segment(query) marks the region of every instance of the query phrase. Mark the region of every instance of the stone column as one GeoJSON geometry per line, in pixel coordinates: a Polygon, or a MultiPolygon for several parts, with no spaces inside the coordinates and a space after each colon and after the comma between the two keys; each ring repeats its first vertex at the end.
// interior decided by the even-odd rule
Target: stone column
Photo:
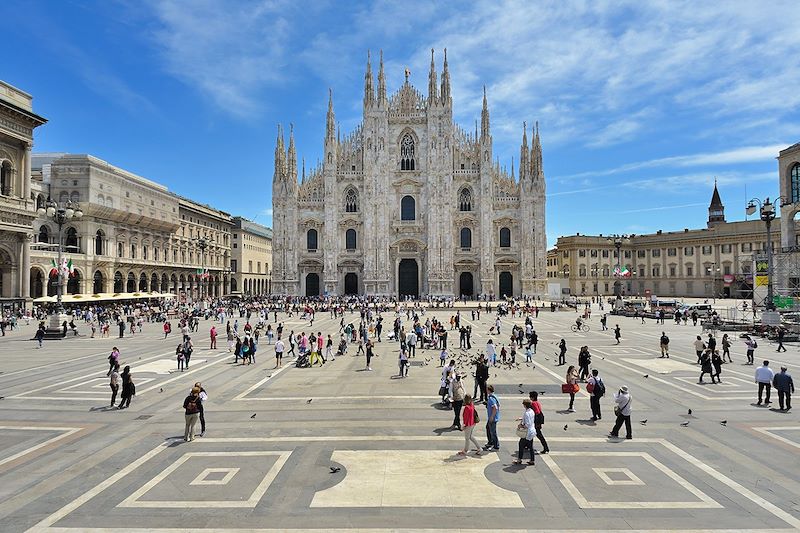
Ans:
{"type": "Polygon", "coordinates": [[[25,142],[23,145],[25,151],[24,158],[24,167],[21,171],[22,186],[21,190],[22,194],[21,195],[26,201],[30,198],[31,188],[31,159],[32,143],[25,142]]]}
{"type": "Polygon", "coordinates": [[[19,287],[21,288],[20,296],[26,300],[26,305],[30,298],[30,240],[33,235],[31,234],[24,234],[20,240],[21,251],[20,255],[22,267],[21,268],[21,278],[19,287]]]}

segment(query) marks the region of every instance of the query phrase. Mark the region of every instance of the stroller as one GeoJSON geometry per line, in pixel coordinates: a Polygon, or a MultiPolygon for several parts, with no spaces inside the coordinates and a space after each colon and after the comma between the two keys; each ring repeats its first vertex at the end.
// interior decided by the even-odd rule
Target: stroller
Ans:
{"type": "Polygon", "coordinates": [[[298,356],[295,365],[298,368],[310,368],[309,358],[307,353],[303,353],[299,355],[298,356]]]}

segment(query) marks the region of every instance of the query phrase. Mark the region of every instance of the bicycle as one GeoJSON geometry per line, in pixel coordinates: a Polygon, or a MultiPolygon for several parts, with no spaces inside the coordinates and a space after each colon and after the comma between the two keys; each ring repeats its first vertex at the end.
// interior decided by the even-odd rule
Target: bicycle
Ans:
{"type": "Polygon", "coordinates": [[[574,332],[578,332],[579,330],[583,332],[589,332],[589,326],[586,324],[581,324],[580,328],[577,324],[576,324],[572,324],[574,325],[571,325],[571,331],[574,332]]]}

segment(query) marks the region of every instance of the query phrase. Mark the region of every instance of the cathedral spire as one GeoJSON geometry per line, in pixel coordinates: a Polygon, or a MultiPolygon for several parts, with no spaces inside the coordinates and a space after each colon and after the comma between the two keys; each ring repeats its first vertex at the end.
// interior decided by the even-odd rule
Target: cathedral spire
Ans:
{"type": "Polygon", "coordinates": [[[373,76],[371,68],[371,63],[370,52],[368,49],[368,55],[367,66],[365,76],[364,103],[364,107],[365,109],[369,107],[373,104],[375,99],[373,83],[373,76]]]}
{"type": "Polygon", "coordinates": [[[382,50],[380,50],[380,57],[378,79],[378,91],[377,100],[379,105],[385,105],[387,97],[386,94],[386,87],[384,71],[383,56],[382,50]]]}
{"type": "Polygon", "coordinates": [[[305,165],[304,156],[302,159],[302,168],[301,183],[304,183],[305,181],[306,174],[305,173],[305,165]]]}
{"type": "Polygon", "coordinates": [[[290,136],[287,154],[287,177],[291,182],[296,183],[297,181],[297,157],[293,132],[293,124],[290,124],[290,136]]]}
{"type": "Polygon", "coordinates": [[[520,150],[520,161],[519,166],[520,178],[520,182],[530,175],[530,156],[527,137],[527,127],[526,122],[523,122],[523,133],[522,142],[520,150]]]}
{"type": "Polygon", "coordinates": [[[335,117],[333,107],[332,93],[332,89],[329,89],[329,98],[327,115],[326,128],[326,137],[332,139],[334,138],[336,125],[335,121],[335,117]]]}
{"type": "Polygon", "coordinates": [[[539,134],[538,121],[535,121],[535,130],[531,152],[531,174],[533,179],[537,180],[543,177],[542,160],[542,152],[539,134]]]}
{"type": "Polygon", "coordinates": [[[446,106],[450,105],[451,98],[450,93],[450,80],[447,59],[447,50],[445,47],[444,52],[444,57],[442,77],[441,82],[440,101],[446,106]]]}
{"type": "Polygon", "coordinates": [[[481,139],[488,139],[490,135],[490,123],[488,107],[486,91],[486,87],[484,85],[483,90],[483,105],[481,115],[481,139]]]}
{"type": "Polygon", "coordinates": [[[282,126],[278,123],[278,132],[276,140],[276,144],[274,158],[274,172],[273,181],[277,182],[285,178],[285,160],[284,143],[282,126]]]}
{"type": "Polygon", "coordinates": [[[437,100],[437,74],[435,69],[434,54],[434,50],[432,47],[431,52],[431,58],[429,76],[428,101],[429,105],[435,105],[437,100]]]}

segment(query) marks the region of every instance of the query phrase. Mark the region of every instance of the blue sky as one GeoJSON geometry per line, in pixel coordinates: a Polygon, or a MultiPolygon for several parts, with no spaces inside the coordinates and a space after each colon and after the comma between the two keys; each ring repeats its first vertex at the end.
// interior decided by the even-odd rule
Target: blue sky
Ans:
{"type": "Polygon", "coordinates": [[[169,187],[172,191],[269,225],[271,221],[271,185],[276,124],[293,123],[299,153],[310,167],[321,155],[328,87],[333,89],[336,115],[344,132],[360,122],[366,52],[384,50],[389,93],[399,87],[406,66],[416,87],[426,90],[431,47],[437,50],[437,67],[441,71],[441,50],[447,47],[456,120],[469,131],[480,114],[482,86],[487,86],[496,154],[508,168],[518,155],[523,121],[540,121],[548,195],[547,232],[550,246],[558,235],[580,233],[645,232],[703,226],[716,176],[729,221],[744,218],[744,206],[751,196],[777,195],[776,151],[800,140],[800,2],[561,1],[397,2],[150,0],[7,0],[3,1],[5,51],[0,78],[33,94],[35,110],[50,121],[36,131],[35,150],[89,153],[169,187]]]}

